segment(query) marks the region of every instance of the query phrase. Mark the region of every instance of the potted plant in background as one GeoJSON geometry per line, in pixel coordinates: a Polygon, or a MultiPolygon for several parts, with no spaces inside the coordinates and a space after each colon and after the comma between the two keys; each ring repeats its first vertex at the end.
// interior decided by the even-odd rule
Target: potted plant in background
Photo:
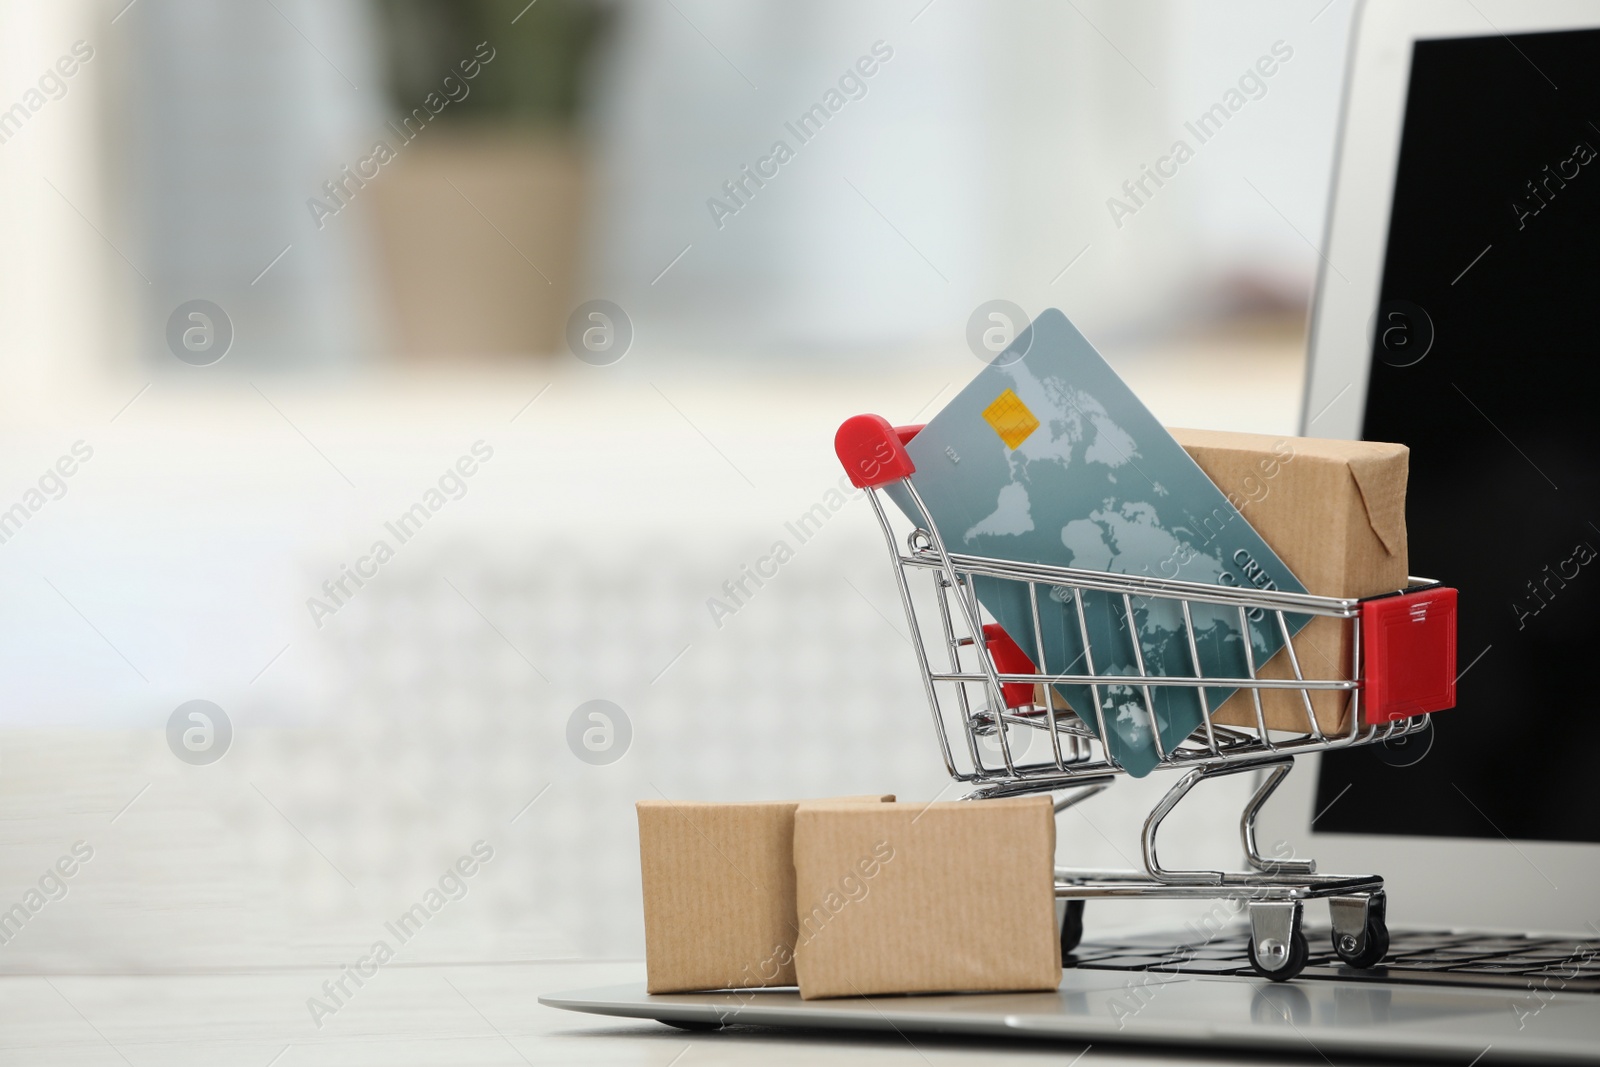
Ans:
{"type": "Polygon", "coordinates": [[[587,0],[383,0],[377,5],[388,74],[388,99],[395,156],[371,191],[379,259],[390,308],[390,341],[397,355],[420,356],[497,353],[547,353],[558,349],[579,273],[588,166],[578,119],[588,67],[609,19],[609,8],[587,0]]]}

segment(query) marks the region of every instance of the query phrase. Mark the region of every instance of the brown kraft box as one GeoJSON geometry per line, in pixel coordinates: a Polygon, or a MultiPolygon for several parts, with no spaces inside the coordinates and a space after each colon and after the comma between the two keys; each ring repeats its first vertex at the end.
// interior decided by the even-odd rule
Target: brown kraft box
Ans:
{"type": "Polygon", "coordinates": [[[1061,981],[1060,947],[1055,915],[1054,876],[1055,823],[1049,796],[997,800],[843,806],[802,804],[795,815],[794,846],[799,933],[795,965],[802,999],[875,994],[1055,990],[1061,981]]]}
{"type": "MultiPolygon", "coordinates": [[[[1351,599],[1403,589],[1409,580],[1405,507],[1409,450],[1402,445],[1171,428],[1174,437],[1312,594],[1351,599]]],[[[1304,677],[1349,679],[1352,659],[1351,625],[1343,620],[1316,616],[1292,642],[1304,677]]],[[[1265,722],[1270,729],[1304,731],[1309,727],[1300,690],[1261,690],[1265,722]]],[[[1320,728],[1329,735],[1349,730],[1350,693],[1343,691],[1313,692],[1312,706],[1320,728]]],[[[1240,690],[1212,715],[1214,723],[1250,727],[1257,723],[1251,693],[1240,690]]],[[[1294,674],[1286,648],[1260,667],[1261,678],[1293,678],[1294,674]]],[[[1201,520],[1201,537],[1220,533],[1220,525],[1201,520]]]]}
{"type": "MultiPolygon", "coordinates": [[[[733,988],[795,985],[796,890],[793,862],[794,816],[800,801],[734,803],[646,800],[637,802],[647,961],[647,990],[650,994],[733,988]]],[[[817,803],[874,804],[895,799],[889,796],[851,797],[817,803]]]]}

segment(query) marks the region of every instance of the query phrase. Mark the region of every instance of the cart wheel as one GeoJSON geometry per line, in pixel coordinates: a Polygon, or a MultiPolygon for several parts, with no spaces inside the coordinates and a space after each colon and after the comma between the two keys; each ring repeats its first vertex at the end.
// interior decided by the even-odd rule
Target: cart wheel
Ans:
{"type": "Polygon", "coordinates": [[[715,1031],[724,1028],[724,1023],[711,1020],[689,1020],[657,1019],[656,1021],[681,1030],[695,1032],[715,1031]]]}
{"type": "Polygon", "coordinates": [[[1333,920],[1332,947],[1341,961],[1352,968],[1367,969],[1377,966],[1388,953],[1390,938],[1386,923],[1386,894],[1380,891],[1361,897],[1335,897],[1330,899],[1330,912],[1333,920]]]}
{"type": "Polygon", "coordinates": [[[1061,952],[1063,959],[1072,954],[1081,941],[1083,934],[1083,921],[1084,901],[1080,899],[1067,899],[1060,932],[1061,952]]]}
{"type": "Polygon", "coordinates": [[[1378,965],[1386,957],[1390,944],[1390,937],[1383,917],[1370,916],[1365,926],[1364,944],[1359,952],[1350,952],[1347,937],[1335,931],[1332,936],[1333,946],[1340,959],[1351,968],[1369,969],[1378,965]]]}
{"type": "Polygon", "coordinates": [[[1288,943],[1287,952],[1283,959],[1277,963],[1276,969],[1271,969],[1258,958],[1254,938],[1250,939],[1247,950],[1249,961],[1258,974],[1273,981],[1287,981],[1296,977],[1305,966],[1309,957],[1309,946],[1303,932],[1297,923],[1288,943]]]}

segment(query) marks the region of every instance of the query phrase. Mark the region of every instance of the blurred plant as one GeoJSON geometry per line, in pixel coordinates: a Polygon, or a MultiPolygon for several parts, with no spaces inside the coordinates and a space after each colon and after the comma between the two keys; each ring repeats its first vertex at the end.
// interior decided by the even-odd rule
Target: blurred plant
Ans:
{"type": "Polygon", "coordinates": [[[460,57],[469,56],[478,43],[487,40],[499,56],[459,106],[461,112],[478,120],[570,127],[582,106],[588,65],[612,16],[611,6],[592,0],[466,0],[379,0],[377,10],[384,33],[392,105],[406,110],[433,89],[460,57]]]}

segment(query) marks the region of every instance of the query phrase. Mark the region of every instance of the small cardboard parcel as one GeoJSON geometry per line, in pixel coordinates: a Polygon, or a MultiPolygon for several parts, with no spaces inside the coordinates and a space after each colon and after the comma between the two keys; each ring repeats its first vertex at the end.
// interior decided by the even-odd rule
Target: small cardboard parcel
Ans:
{"type": "MultiPolygon", "coordinates": [[[[1409,580],[1405,507],[1410,450],[1399,444],[1289,437],[1174,428],[1170,432],[1313,595],[1356,599],[1403,589],[1409,580]]],[[[1344,620],[1317,616],[1292,639],[1305,678],[1349,679],[1352,666],[1351,626],[1344,620]]],[[[1261,690],[1264,719],[1270,729],[1305,731],[1308,726],[1301,690],[1261,690]]],[[[1349,729],[1349,692],[1325,690],[1312,693],[1311,701],[1318,725],[1327,734],[1349,729]]],[[[1215,723],[1253,727],[1256,722],[1252,694],[1239,690],[1212,715],[1215,723]]],[[[1259,674],[1266,679],[1295,677],[1286,648],[1262,665],[1259,674]]]]}
{"type": "Polygon", "coordinates": [[[797,944],[797,978],[802,999],[876,994],[1055,990],[1060,984],[1062,963],[1056,921],[1054,878],[1055,822],[1050,796],[972,802],[889,803],[869,807],[801,804],[795,816],[794,848],[800,933],[797,944]]]}
{"type": "MultiPolygon", "coordinates": [[[[793,847],[796,801],[734,803],[646,800],[637,802],[647,961],[647,991],[652,994],[716,989],[795,985],[796,894],[793,847]]],[[[838,798],[810,803],[862,805],[893,801],[893,795],[838,798]]]]}

